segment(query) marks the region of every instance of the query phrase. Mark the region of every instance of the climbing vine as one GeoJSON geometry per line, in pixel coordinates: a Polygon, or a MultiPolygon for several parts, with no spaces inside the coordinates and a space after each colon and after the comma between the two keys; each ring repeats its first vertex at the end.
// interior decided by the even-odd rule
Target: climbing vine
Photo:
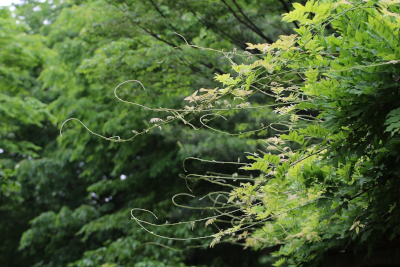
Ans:
{"type": "MultiPolygon", "coordinates": [[[[296,265],[316,266],[327,249],[345,250],[349,246],[368,246],[371,252],[375,241],[382,237],[393,238],[399,234],[399,195],[400,107],[399,97],[400,61],[399,33],[400,25],[400,1],[356,1],[310,1],[303,5],[296,3],[293,11],[283,15],[283,21],[296,22],[295,34],[280,37],[275,43],[249,44],[246,52],[231,51],[227,52],[204,48],[190,44],[181,36],[186,46],[221,53],[228,59],[232,67],[232,73],[216,74],[215,79],[223,88],[200,89],[185,98],[186,104],[183,109],[153,108],[123,100],[118,95],[118,86],[113,93],[122,102],[166,114],[165,118],[151,118],[150,123],[154,125],[142,131],[135,129],[131,138],[102,137],[114,142],[128,141],[151,130],[162,130],[163,126],[177,119],[197,130],[203,128],[244,138],[254,134],[274,132],[274,136],[257,141],[261,149],[246,155],[249,162],[230,162],[241,166],[238,173],[226,175],[216,173],[198,174],[182,174],[190,191],[192,183],[204,180],[224,186],[228,190],[207,194],[214,206],[196,208],[213,210],[214,215],[197,221],[182,222],[190,225],[203,221],[206,227],[213,224],[218,230],[215,235],[198,238],[212,238],[211,247],[225,241],[257,249],[279,246],[274,255],[278,257],[275,266],[296,265]],[[275,121],[233,132],[225,132],[219,125],[219,120],[229,120],[229,115],[245,109],[275,113],[275,121]]],[[[138,219],[136,208],[132,213],[132,218],[149,233],[160,236],[146,227],[162,226],[138,219]]],[[[174,204],[183,208],[192,208],[179,205],[173,197],[174,204]]],[[[192,195],[179,193],[179,197],[192,195]]],[[[165,223],[163,227],[177,225],[165,223]]],[[[206,160],[213,163],[229,163],[206,160]]]]}

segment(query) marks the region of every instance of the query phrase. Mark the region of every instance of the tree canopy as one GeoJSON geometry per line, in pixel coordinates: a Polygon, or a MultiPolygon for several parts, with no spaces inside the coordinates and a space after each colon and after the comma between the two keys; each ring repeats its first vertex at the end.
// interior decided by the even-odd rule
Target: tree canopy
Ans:
{"type": "Polygon", "coordinates": [[[398,99],[400,9],[398,1],[310,1],[306,2],[225,0],[217,1],[155,1],[58,0],[46,1],[26,0],[12,12],[5,8],[0,9],[0,115],[0,164],[1,192],[0,214],[1,264],[7,266],[268,266],[327,266],[332,263],[330,252],[368,250],[371,255],[379,242],[398,238],[398,198],[400,105],[398,99]]]}

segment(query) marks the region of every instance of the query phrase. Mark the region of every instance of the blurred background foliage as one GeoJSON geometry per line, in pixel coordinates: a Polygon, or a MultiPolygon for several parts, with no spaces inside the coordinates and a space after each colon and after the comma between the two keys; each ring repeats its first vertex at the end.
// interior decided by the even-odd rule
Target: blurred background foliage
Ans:
{"type": "MultiPolygon", "coordinates": [[[[209,240],[189,242],[166,240],[146,234],[130,217],[130,209],[139,207],[151,210],[163,221],[176,222],[198,218],[202,211],[180,209],[173,205],[171,197],[178,193],[190,193],[179,174],[183,172],[182,161],[188,156],[225,161],[236,161],[246,151],[257,150],[256,134],[245,138],[230,137],[205,130],[193,131],[182,123],[175,123],[137,138],[128,143],[113,143],[89,134],[86,129],[74,121],[67,123],[61,139],[59,132],[62,122],[71,117],[78,118],[92,130],[106,136],[130,137],[133,131],[141,131],[149,126],[149,120],[158,114],[117,101],[113,93],[115,86],[126,80],[134,79],[142,81],[145,91],[136,83],[124,84],[119,92],[120,98],[154,107],[182,108],[184,98],[200,88],[214,88],[219,85],[211,79],[214,74],[231,72],[227,59],[216,53],[184,47],[185,41],[173,32],[181,34],[189,43],[209,48],[229,50],[246,48],[246,43],[273,42],[282,34],[291,34],[295,24],[281,23],[281,15],[293,7],[291,0],[272,1],[224,0],[191,1],[187,0],[114,0],[50,0],[43,2],[35,0],[25,0],[11,12],[6,8],[0,8],[0,195],[0,266],[244,266],[265,266],[269,260],[265,251],[249,251],[225,242],[208,251],[209,240]]],[[[259,122],[261,117],[273,120],[273,115],[264,109],[261,113],[246,111],[232,114],[233,119],[220,127],[230,131],[244,131],[250,122],[259,122]]],[[[186,226],[164,227],[157,232],[161,235],[185,238],[208,235],[213,231],[198,224],[192,230],[186,226]]],[[[207,170],[223,173],[237,172],[236,166],[210,164],[187,161],[186,166],[193,173],[203,173],[207,170]]],[[[221,187],[199,182],[194,191],[195,196],[202,196],[221,187]]],[[[181,205],[205,206],[209,203],[182,197],[178,197],[181,205]]],[[[143,219],[155,220],[143,213],[143,219]]]]}

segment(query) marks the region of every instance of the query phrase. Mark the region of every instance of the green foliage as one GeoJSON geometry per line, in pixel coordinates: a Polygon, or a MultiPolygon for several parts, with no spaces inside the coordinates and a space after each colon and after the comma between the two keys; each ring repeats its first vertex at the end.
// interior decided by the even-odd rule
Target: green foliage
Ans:
{"type": "MultiPolygon", "coordinates": [[[[229,240],[243,244],[243,238],[233,236],[249,227],[256,227],[245,240],[244,245],[258,249],[278,245],[281,249],[273,254],[281,257],[274,266],[288,265],[317,266],[322,263],[327,249],[341,249],[352,240],[354,247],[361,247],[366,243],[371,251],[375,241],[389,232],[391,240],[399,234],[395,221],[400,217],[395,207],[398,202],[398,176],[400,172],[398,162],[399,139],[398,66],[399,59],[398,38],[400,23],[397,2],[373,1],[322,1],[308,1],[306,5],[294,4],[295,10],[284,15],[282,20],[298,22],[297,35],[281,36],[276,43],[254,45],[248,42],[248,49],[257,49],[265,55],[263,59],[237,66],[234,62],[232,68],[240,74],[236,77],[218,75],[216,79],[229,87],[218,99],[230,95],[236,99],[235,90],[247,82],[251,75],[252,91],[274,97],[278,103],[275,112],[279,114],[277,121],[265,127],[286,132],[260,142],[265,145],[264,158],[255,153],[247,158],[254,162],[245,166],[244,170],[258,170],[262,173],[258,179],[235,188],[229,193],[228,203],[244,212],[242,216],[232,216],[232,227],[217,234],[212,244],[222,241],[224,235],[231,235],[229,240]]],[[[249,101],[252,94],[241,98],[242,103],[249,101]]]]}
{"type": "MultiPolygon", "coordinates": [[[[251,252],[228,255],[225,251],[240,251],[226,244],[216,246],[214,251],[204,251],[208,241],[175,242],[146,234],[130,217],[130,210],[135,207],[151,209],[162,220],[174,223],[195,218],[199,213],[179,211],[169,199],[177,192],[187,192],[186,184],[179,176],[183,160],[188,156],[226,160],[236,159],[245,150],[255,150],[255,139],[249,141],[243,136],[226,140],[221,133],[208,134],[204,128],[194,133],[176,118],[177,113],[154,114],[115,99],[113,90],[119,83],[133,79],[140,80],[147,90],[136,83],[124,83],[116,92],[117,96],[127,102],[142,104],[154,109],[165,107],[172,109],[181,107],[181,100],[194,93],[192,88],[215,88],[211,75],[229,71],[226,60],[214,52],[190,49],[180,34],[190,43],[214,49],[246,49],[244,41],[257,42],[272,40],[291,28],[279,22],[279,17],[284,7],[274,1],[244,1],[226,2],[180,1],[179,5],[173,1],[47,1],[26,0],[16,8],[14,18],[7,9],[2,9],[0,70],[0,109],[2,120],[0,127],[0,147],[5,153],[0,153],[2,190],[1,217],[6,219],[0,223],[1,254],[0,265],[9,266],[219,266],[257,266],[257,255],[251,252]],[[78,118],[92,130],[114,141],[110,142],[85,133],[86,129],[74,121],[68,121],[63,128],[63,138],[57,136],[63,122],[70,117],[78,118]],[[127,145],[115,141],[139,136],[127,145]],[[154,128],[147,134],[138,136],[150,126],[154,128]],[[172,126],[161,124],[160,120],[170,122],[172,126]]],[[[212,234],[211,224],[206,230],[191,222],[173,227],[151,230],[160,235],[185,239],[212,234]]],[[[238,119],[238,124],[223,125],[223,130],[245,131],[244,116],[237,114],[230,114],[238,119]]],[[[190,187],[196,186],[196,194],[205,194],[221,186],[187,182],[190,187]]],[[[208,199],[198,202],[179,197],[179,204],[200,207],[212,202],[208,199]]],[[[234,91],[239,100],[249,92],[254,77],[249,76],[246,81],[247,89],[234,91]]],[[[186,166],[192,171],[201,171],[205,168],[190,162],[186,166]]],[[[233,172],[235,168],[210,167],[210,171],[233,172]]],[[[191,124],[198,114],[189,114],[183,120],[191,124]]],[[[263,112],[251,121],[260,125],[263,112]]],[[[203,89],[210,99],[213,89],[203,89]]],[[[145,214],[138,214],[140,219],[151,219],[145,214]]]]}
{"type": "Polygon", "coordinates": [[[0,112],[2,119],[0,126],[0,148],[8,152],[28,156],[35,157],[39,156],[34,152],[41,148],[27,140],[19,140],[15,132],[28,125],[42,126],[41,122],[47,119],[51,116],[42,102],[33,96],[37,88],[37,83],[34,78],[36,68],[42,64],[47,51],[39,36],[26,36],[27,27],[23,25],[17,24],[16,19],[12,18],[11,13],[6,9],[0,9],[1,38],[0,45],[1,49],[0,56],[0,78],[0,112]]]}
{"type": "MultiPolygon", "coordinates": [[[[232,175],[232,179],[251,180],[238,186],[229,183],[224,186],[233,188],[224,202],[217,199],[225,193],[215,192],[213,209],[226,209],[218,215],[209,219],[215,224],[227,222],[223,217],[230,217],[231,228],[220,229],[214,236],[211,247],[224,240],[259,249],[279,245],[280,249],[273,254],[281,257],[274,265],[279,266],[283,264],[317,266],[322,262],[327,249],[338,249],[353,241],[353,247],[361,247],[366,243],[371,251],[375,241],[388,232],[391,239],[398,235],[396,223],[399,214],[396,210],[399,168],[397,163],[399,145],[398,128],[398,69],[399,55],[398,46],[399,18],[397,2],[364,2],[309,1],[305,5],[294,4],[295,10],[284,15],[284,21],[296,21],[299,28],[295,30],[299,35],[280,36],[277,42],[260,44],[247,43],[250,50],[258,49],[262,54],[221,53],[228,58],[237,77],[227,74],[217,74],[215,79],[226,87],[201,95],[195,93],[185,99],[194,104],[181,117],[198,112],[216,111],[201,117],[202,125],[217,132],[240,136],[266,130],[275,130],[277,136],[260,141],[267,151],[259,150],[264,156],[254,153],[246,158],[254,161],[240,168],[249,171],[261,171],[260,177],[232,175]],[[257,129],[237,134],[211,126],[212,121],[240,109],[271,108],[279,115],[274,121],[257,129]],[[242,57],[246,62],[231,60],[231,55],[242,57]],[[211,107],[223,101],[226,107],[216,109],[211,107]],[[256,94],[269,96],[261,103],[256,94]],[[276,100],[277,104],[269,104],[271,98],[276,100]],[[212,119],[203,120],[207,116],[212,119]]],[[[211,176],[208,181],[217,183],[216,178],[228,179],[228,176],[211,176]]]]}
{"type": "Polygon", "coordinates": [[[45,98],[40,99],[41,94],[39,84],[36,80],[45,59],[49,52],[44,44],[42,36],[29,35],[25,33],[30,30],[26,25],[19,23],[7,8],[0,8],[0,15],[0,127],[0,215],[2,219],[0,226],[0,239],[2,240],[0,248],[0,261],[3,266],[13,265],[17,266],[23,262],[17,253],[18,241],[22,233],[26,228],[27,221],[26,216],[32,216],[22,207],[24,199],[21,195],[23,184],[18,174],[20,163],[30,161],[41,156],[41,142],[46,138],[41,129],[48,127],[48,120],[52,117],[43,102],[45,98]]]}
{"type": "Polygon", "coordinates": [[[384,125],[388,125],[385,131],[386,132],[391,132],[392,134],[392,136],[400,130],[400,108],[388,112],[390,113],[387,115],[387,119],[384,124],[384,125]]]}
{"type": "Polygon", "coordinates": [[[1,197],[2,215],[20,223],[0,223],[1,238],[6,240],[0,250],[15,253],[17,238],[21,257],[15,261],[3,255],[1,261],[14,266],[182,266],[196,265],[219,266],[257,266],[258,262],[236,260],[244,254],[256,259],[258,254],[233,253],[232,243],[257,250],[280,247],[272,255],[275,260],[273,266],[318,266],[326,264],[326,253],[350,246],[356,249],[367,247],[371,253],[377,241],[398,236],[399,125],[398,80],[400,14],[397,1],[311,1],[293,4],[294,10],[290,11],[283,1],[187,1],[95,1],[56,1],[43,3],[29,0],[16,9],[19,24],[6,9],[1,9],[0,72],[0,114],[5,118],[0,125],[1,197]],[[291,23],[284,26],[278,20],[283,11],[283,20],[291,23]],[[178,176],[183,162],[187,173],[178,176]],[[242,151],[258,151],[249,153],[243,161],[242,151]],[[61,128],[63,137],[56,137],[56,130],[61,128]],[[214,250],[205,252],[201,249],[209,246],[214,250]],[[226,258],[224,248],[232,251],[226,258]]]}

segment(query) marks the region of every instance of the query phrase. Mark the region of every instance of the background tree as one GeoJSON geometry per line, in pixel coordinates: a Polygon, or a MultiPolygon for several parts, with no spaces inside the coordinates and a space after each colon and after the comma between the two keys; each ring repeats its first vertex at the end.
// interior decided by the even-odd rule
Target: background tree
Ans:
{"type": "Polygon", "coordinates": [[[29,226],[26,217],[36,216],[28,206],[21,205],[24,201],[20,193],[22,182],[16,173],[20,163],[31,161],[40,157],[41,147],[49,141],[48,136],[51,132],[47,129],[49,120],[51,116],[45,105],[38,96],[43,94],[40,89],[40,84],[36,80],[40,73],[46,57],[49,51],[43,43],[43,37],[25,34],[30,28],[26,25],[19,23],[7,9],[0,9],[0,32],[1,36],[0,45],[0,114],[1,118],[0,127],[0,173],[1,189],[0,194],[1,204],[0,215],[3,219],[0,225],[0,235],[2,240],[0,261],[7,266],[13,262],[17,264],[22,263],[17,254],[18,241],[23,231],[29,226]]]}
{"type": "MultiPolygon", "coordinates": [[[[3,123],[5,136],[9,136],[8,146],[2,143],[2,161],[11,163],[6,166],[10,170],[19,165],[12,181],[17,180],[21,188],[15,199],[7,198],[2,203],[2,210],[6,211],[0,226],[4,243],[2,264],[10,266],[67,266],[109,265],[138,266],[192,264],[212,266],[257,265],[259,256],[250,252],[242,252],[240,247],[222,245],[213,251],[188,250],[184,251],[168,250],[156,245],[138,246],[145,242],[152,241],[180,249],[193,245],[209,245],[205,242],[172,242],[146,236],[130,218],[130,209],[135,206],[154,210],[163,219],[173,222],[197,217],[198,212],[183,212],[172,205],[170,198],[176,193],[187,192],[185,181],[179,178],[183,159],[189,156],[223,160],[236,160],[242,152],[256,149],[253,141],[242,138],[227,139],[220,134],[203,131],[193,132],[185,125],[176,123],[145,135],[127,144],[109,142],[88,134],[80,124],[69,122],[62,138],[57,137],[58,130],[65,119],[72,117],[79,118],[92,129],[105,135],[132,136],[132,132],[147,128],[154,113],[120,103],[114,98],[113,88],[121,82],[134,78],[143,82],[145,91],[136,83],[125,84],[118,93],[121,98],[155,107],[181,107],[181,100],[201,87],[215,88],[216,84],[210,80],[214,72],[222,74],[230,69],[220,54],[190,49],[184,45],[185,41],[173,32],[180,33],[191,43],[217,49],[243,49],[248,41],[261,42],[274,40],[291,28],[282,26],[279,16],[290,5],[283,2],[216,1],[211,3],[187,1],[112,1],[48,1],[44,3],[30,0],[17,7],[15,19],[4,9],[4,23],[13,23],[7,36],[14,41],[1,44],[9,49],[21,47],[24,53],[4,49],[0,59],[6,72],[14,67],[24,73],[2,83],[2,93],[14,99],[7,101],[8,119],[3,123]],[[27,80],[16,90],[10,84],[27,80]],[[17,254],[17,240],[25,230],[17,254]],[[11,150],[23,143],[26,150],[11,150]],[[22,60],[14,61],[17,54],[22,60]],[[37,98],[27,101],[26,96],[37,98]]],[[[203,235],[212,230],[196,226],[193,231],[186,225],[162,230],[165,235],[185,238],[203,235]]],[[[248,127],[240,123],[252,116],[250,112],[235,115],[238,123],[225,125],[227,130],[248,127]]],[[[219,188],[199,183],[195,193],[199,195],[219,188]]],[[[215,166],[210,171],[233,173],[236,168],[215,166]]],[[[188,163],[187,168],[200,173],[204,166],[188,163]]],[[[254,116],[253,122],[261,120],[254,116]]],[[[183,201],[195,205],[200,203],[183,201]]]]}

